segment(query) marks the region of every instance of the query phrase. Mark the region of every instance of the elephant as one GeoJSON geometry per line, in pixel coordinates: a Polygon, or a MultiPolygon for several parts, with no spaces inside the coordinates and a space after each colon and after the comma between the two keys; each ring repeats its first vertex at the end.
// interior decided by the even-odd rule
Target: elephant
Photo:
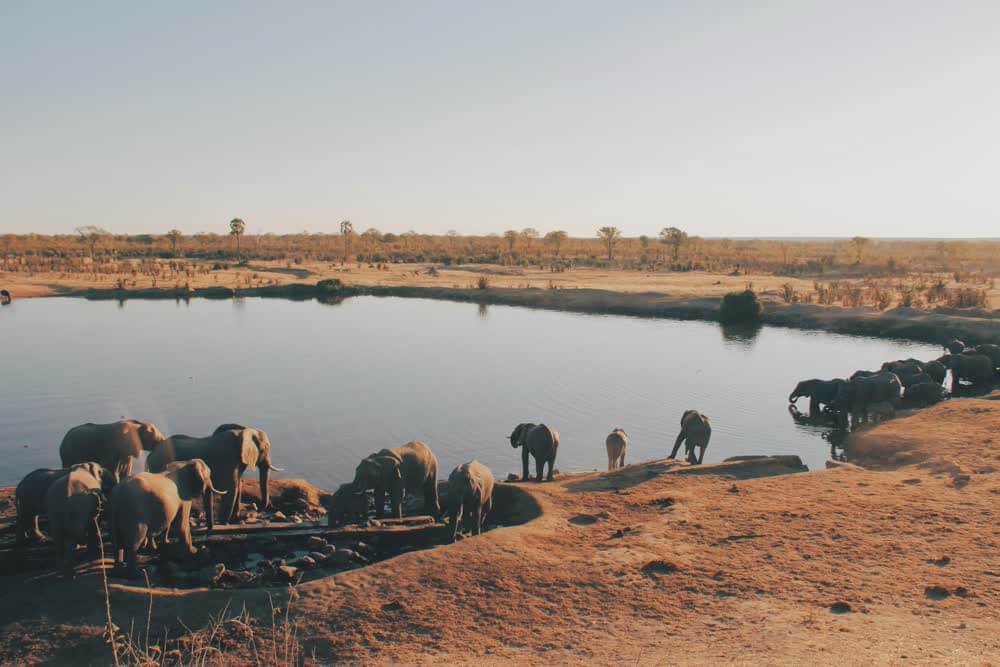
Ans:
{"type": "Polygon", "coordinates": [[[789,403],[796,403],[798,398],[805,396],[810,397],[809,418],[816,418],[820,416],[821,410],[820,406],[831,406],[845,380],[839,379],[828,380],[810,379],[799,382],[789,396],[789,403]]]}
{"type": "Polygon", "coordinates": [[[903,404],[909,407],[926,407],[937,403],[945,398],[946,393],[940,382],[931,382],[912,385],[906,389],[903,399],[903,404]]]}
{"type": "Polygon", "coordinates": [[[884,372],[870,375],[863,375],[855,374],[848,383],[842,386],[835,403],[838,409],[844,416],[850,415],[856,423],[867,419],[870,406],[883,401],[888,401],[895,406],[899,404],[902,386],[900,379],[895,373],[884,372]]]}
{"type": "Polygon", "coordinates": [[[165,441],[165,437],[153,423],[127,419],[108,424],[100,424],[88,423],[71,428],[64,437],[60,446],[60,456],[64,469],[76,463],[95,462],[114,472],[117,482],[132,473],[132,460],[139,457],[142,450],[150,451],[165,441]]]}
{"type": "MultiPolygon", "coordinates": [[[[218,518],[221,523],[238,521],[242,494],[241,478],[246,468],[256,466],[259,472],[262,504],[261,511],[270,506],[268,483],[270,471],[282,471],[271,463],[271,444],[268,436],[264,431],[235,424],[222,424],[209,437],[199,438],[183,435],[174,435],[155,448],[147,457],[146,467],[149,472],[163,472],[169,462],[202,459],[211,470],[213,486],[227,492],[218,518]]],[[[209,531],[215,526],[211,519],[208,524],[209,531]]]]}
{"type": "Polygon", "coordinates": [[[412,441],[398,448],[382,450],[365,458],[357,467],[352,485],[356,495],[365,494],[369,488],[373,490],[377,518],[383,518],[385,509],[385,494],[389,493],[392,515],[397,518],[402,518],[402,500],[405,493],[423,492],[424,511],[435,516],[440,516],[440,506],[437,487],[437,459],[425,442],[412,441]]]}
{"type": "Polygon", "coordinates": [[[683,414],[681,420],[681,430],[676,439],[672,450],[668,458],[674,459],[682,442],[685,442],[685,454],[687,461],[691,464],[701,464],[711,437],[711,426],[708,418],[695,410],[686,410],[683,414]],[[699,449],[699,455],[695,458],[695,448],[699,449]]]}
{"type": "Polygon", "coordinates": [[[368,514],[368,499],[365,493],[358,494],[354,492],[353,484],[347,483],[340,485],[334,493],[321,498],[320,502],[327,512],[328,527],[332,528],[348,521],[367,518],[368,514]]]}
{"type": "Polygon", "coordinates": [[[924,373],[930,376],[935,383],[942,384],[947,376],[947,368],[939,361],[933,360],[923,364],[924,373]]]}
{"type": "Polygon", "coordinates": [[[613,470],[624,466],[625,452],[628,442],[628,436],[626,432],[619,427],[612,431],[606,438],[606,447],[608,459],[608,470],[613,470]]]}
{"type": "Polygon", "coordinates": [[[912,386],[919,384],[930,383],[934,382],[933,378],[927,373],[922,372],[920,373],[905,375],[900,375],[900,380],[904,390],[908,390],[912,386]]]}
{"type": "Polygon", "coordinates": [[[554,462],[557,454],[559,443],[559,435],[556,430],[543,424],[523,423],[517,425],[508,438],[513,448],[522,447],[522,481],[529,481],[529,456],[534,456],[536,465],[536,482],[542,482],[545,464],[548,463],[548,470],[547,481],[552,481],[554,473],[554,462]]]}
{"type": "Polygon", "coordinates": [[[959,354],[963,352],[966,348],[965,342],[958,339],[953,339],[944,345],[944,348],[951,354],[959,354]]]}
{"type": "Polygon", "coordinates": [[[4,289],[0,289],[0,305],[9,305],[12,301],[12,295],[8,290],[4,289]]]}
{"type": "Polygon", "coordinates": [[[902,381],[905,376],[916,375],[923,373],[923,364],[917,360],[911,359],[899,360],[882,364],[880,371],[895,373],[902,381]]]}
{"type": "Polygon", "coordinates": [[[879,422],[891,419],[895,417],[895,409],[893,405],[890,401],[881,401],[868,406],[868,416],[871,421],[879,422]]]}
{"type": "Polygon", "coordinates": [[[448,494],[447,500],[448,512],[452,526],[452,542],[456,539],[462,523],[476,535],[480,535],[487,515],[492,508],[492,498],[495,482],[491,471],[484,465],[474,460],[457,466],[449,475],[447,488],[448,494]]]}
{"type": "Polygon", "coordinates": [[[16,544],[19,548],[23,547],[27,538],[33,536],[40,542],[46,539],[39,529],[38,518],[42,515],[47,515],[47,491],[58,479],[76,470],[85,469],[101,481],[101,492],[106,495],[114,485],[113,474],[98,464],[92,462],[88,463],[76,464],[67,469],[36,469],[24,477],[15,489],[16,525],[16,544]]]}
{"type": "Polygon", "coordinates": [[[992,361],[988,356],[980,354],[966,354],[946,354],[938,360],[951,371],[952,379],[951,389],[952,393],[957,393],[961,380],[967,380],[974,385],[990,384],[994,380],[995,374],[992,361]]]}
{"type": "Polygon", "coordinates": [[[979,354],[989,357],[991,359],[995,372],[1000,373],[1000,345],[992,344],[984,344],[976,347],[975,351],[979,354]]]}
{"type": "Polygon", "coordinates": [[[45,492],[45,501],[49,522],[49,529],[58,559],[66,576],[71,578],[73,571],[73,555],[77,545],[87,540],[92,550],[97,548],[97,519],[104,503],[103,489],[111,485],[116,478],[113,472],[92,461],[64,471],[62,475],[51,484],[45,492]]]}
{"type": "Polygon", "coordinates": [[[189,555],[198,553],[193,546],[190,529],[190,514],[192,501],[204,497],[207,518],[212,521],[212,496],[227,494],[213,486],[211,469],[202,459],[195,459],[165,464],[163,472],[156,473],[148,472],[140,473],[121,482],[115,487],[110,496],[110,508],[114,557],[116,565],[127,563],[127,576],[131,578],[138,574],[137,551],[146,540],[162,536],[165,543],[172,527],[189,555]]]}

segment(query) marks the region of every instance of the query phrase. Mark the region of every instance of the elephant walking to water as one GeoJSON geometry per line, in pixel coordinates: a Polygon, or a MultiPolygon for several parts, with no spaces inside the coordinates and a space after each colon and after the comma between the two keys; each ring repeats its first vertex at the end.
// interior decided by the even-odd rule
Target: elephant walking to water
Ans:
{"type": "Polygon", "coordinates": [[[97,519],[103,505],[104,491],[114,484],[114,473],[95,463],[87,463],[73,467],[52,483],[46,491],[45,503],[47,508],[50,532],[58,559],[67,577],[71,576],[73,568],[73,555],[78,544],[87,541],[92,549],[97,549],[97,519]]]}
{"type": "Polygon", "coordinates": [[[541,482],[543,478],[544,466],[548,462],[548,473],[547,480],[552,482],[554,464],[559,444],[559,434],[555,429],[542,424],[522,423],[517,426],[508,438],[513,448],[522,447],[522,481],[529,481],[529,456],[534,456],[536,464],[536,481],[541,482]]]}
{"type": "Polygon", "coordinates": [[[625,452],[628,442],[628,435],[622,428],[617,428],[606,437],[606,447],[608,459],[608,470],[613,470],[624,466],[625,452]]]}
{"type": "MultiPolygon", "coordinates": [[[[271,463],[271,444],[268,436],[264,431],[235,424],[222,424],[209,437],[199,438],[182,435],[173,435],[149,454],[146,464],[147,470],[154,473],[163,472],[168,464],[175,461],[203,460],[211,471],[213,486],[226,494],[219,518],[221,523],[236,522],[239,516],[241,498],[241,480],[246,467],[258,467],[262,504],[261,511],[269,507],[269,475],[271,471],[282,471],[271,463]]],[[[209,529],[215,527],[209,513],[209,529]]],[[[206,505],[211,499],[206,498],[206,505]]]]}
{"type": "Polygon", "coordinates": [[[701,464],[711,437],[711,426],[708,418],[695,410],[688,410],[683,413],[681,421],[681,430],[676,439],[669,458],[674,460],[682,442],[685,442],[687,461],[692,464],[701,464]],[[699,448],[699,455],[695,458],[695,448],[699,448]]]}
{"type": "Polygon", "coordinates": [[[480,535],[487,515],[492,507],[492,497],[494,485],[494,477],[488,468],[477,461],[473,461],[457,466],[449,476],[447,505],[452,527],[452,542],[456,539],[462,523],[476,535],[480,535]]]}
{"type": "Polygon", "coordinates": [[[357,467],[352,485],[355,494],[365,494],[370,488],[373,492],[377,518],[383,518],[385,511],[385,496],[388,491],[393,517],[402,518],[402,501],[405,493],[423,492],[424,511],[435,516],[441,515],[437,487],[437,472],[438,464],[435,456],[427,445],[418,441],[412,441],[398,448],[382,450],[365,458],[357,467]]]}
{"type": "Polygon", "coordinates": [[[822,406],[828,407],[833,404],[841,388],[847,381],[840,379],[827,380],[815,379],[810,379],[799,382],[789,396],[789,403],[793,404],[801,397],[809,397],[809,417],[814,419],[820,416],[822,406]]]}
{"type": "Polygon", "coordinates": [[[214,487],[211,480],[211,469],[200,459],[193,460],[168,463],[162,473],[141,473],[124,481],[116,486],[110,497],[113,551],[116,564],[127,563],[128,577],[137,576],[137,551],[146,540],[162,536],[164,543],[171,527],[179,537],[184,548],[191,556],[197,553],[192,542],[190,530],[190,513],[192,501],[204,497],[207,518],[212,519],[212,495],[227,493],[214,487]]]}
{"type": "Polygon", "coordinates": [[[95,462],[114,473],[117,481],[131,474],[133,459],[138,458],[143,450],[151,451],[166,439],[156,426],[149,422],[128,419],[108,424],[99,424],[89,423],[77,426],[69,430],[64,437],[60,446],[60,455],[63,467],[67,468],[78,463],[95,462]]]}

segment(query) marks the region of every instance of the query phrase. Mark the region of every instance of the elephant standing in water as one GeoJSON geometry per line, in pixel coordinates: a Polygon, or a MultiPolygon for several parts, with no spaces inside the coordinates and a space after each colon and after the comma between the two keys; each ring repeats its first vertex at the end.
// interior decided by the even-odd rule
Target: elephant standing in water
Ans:
{"type": "MultiPolygon", "coordinates": [[[[221,523],[236,522],[239,517],[241,497],[241,480],[246,467],[258,467],[263,511],[269,506],[269,475],[271,471],[282,471],[271,463],[271,444],[268,436],[264,431],[235,424],[222,424],[209,437],[199,438],[182,435],[174,435],[153,450],[147,458],[146,466],[148,471],[155,473],[163,472],[168,464],[175,461],[203,460],[211,472],[213,486],[226,494],[219,518],[221,523]]],[[[207,505],[212,501],[212,496],[206,496],[206,514],[209,519],[208,528],[214,528],[213,514],[209,514],[207,505]]]]}
{"type": "Polygon", "coordinates": [[[192,460],[167,463],[162,473],[141,473],[118,484],[110,496],[113,551],[116,564],[127,562],[128,577],[137,576],[137,551],[146,540],[162,535],[164,544],[170,529],[174,529],[188,555],[197,554],[192,542],[190,530],[190,513],[192,501],[204,497],[207,518],[212,519],[212,496],[227,493],[214,487],[211,480],[213,474],[202,459],[192,460]]]}
{"type": "Polygon", "coordinates": [[[708,418],[695,410],[688,410],[683,413],[681,421],[681,430],[676,439],[672,450],[668,458],[674,459],[683,441],[685,444],[685,453],[687,461],[691,464],[701,464],[711,437],[711,426],[708,418]],[[695,448],[699,449],[699,455],[695,458],[695,448]]]}
{"type": "Polygon", "coordinates": [[[139,457],[142,450],[151,451],[166,439],[156,426],[149,422],[128,419],[108,424],[87,423],[70,429],[64,437],[60,446],[60,456],[64,469],[78,463],[95,462],[114,473],[117,481],[131,474],[132,460],[139,457]]]}
{"type": "Polygon", "coordinates": [[[899,405],[902,391],[902,384],[897,374],[889,372],[881,372],[873,374],[859,372],[854,374],[849,381],[843,386],[835,402],[838,409],[845,415],[844,420],[849,415],[855,423],[859,423],[867,419],[871,406],[886,401],[895,407],[899,405]]]}
{"type": "Polygon", "coordinates": [[[457,466],[449,476],[447,504],[452,527],[452,542],[456,539],[461,524],[464,523],[466,530],[472,529],[475,535],[480,535],[487,515],[492,507],[492,497],[494,486],[494,477],[488,468],[477,461],[473,461],[457,466]]]}
{"type": "Polygon", "coordinates": [[[67,577],[72,576],[73,556],[77,545],[87,540],[92,550],[97,549],[97,519],[104,502],[104,490],[114,484],[115,474],[96,463],[86,463],[72,468],[50,485],[46,492],[45,502],[49,520],[49,528],[57,556],[67,577]]]}
{"type": "Polygon", "coordinates": [[[624,466],[625,452],[628,442],[628,435],[622,428],[616,428],[606,439],[606,447],[608,459],[608,470],[613,470],[624,466]]]}
{"type": "Polygon", "coordinates": [[[534,456],[536,464],[536,482],[542,482],[545,464],[548,463],[548,470],[547,481],[552,481],[554,464],[559,444],[559,435],[556,430],[543,424],[521,423],[516,427],[508,438],[513,448],[522,447],[522,481],[529,481],[529,456],[534,456]]]}
{"type": "Polygon", "coordinates": [[[435,516],[440,515],[440,506],[437,488],[437,472],[438,464],[435,456],[427,445],[418,441],[412,441],[398,448],[382,450],[365,458],[357,467],[355,477],[352,484],[355,494],[365,494],[369,488],[373,490],[377,518],[383,518],[385,511],[385,494],[389,493],[393,516],[401,519],[403,515],[402,502],[405,493],[423,492],[424,511],[435,516]]]}
{"type": "Polygon", "coordinates": [[[815,379],[810,379],[799,382],[789,396],[789,403],[793,404],[801,397],[809,397],[810,401],[809,408],[809,417],[814,419],[820,416],[822,406],[830,407],[834,402],[841,388],[847,381],[840,379],[827,380],[815,379]]]}

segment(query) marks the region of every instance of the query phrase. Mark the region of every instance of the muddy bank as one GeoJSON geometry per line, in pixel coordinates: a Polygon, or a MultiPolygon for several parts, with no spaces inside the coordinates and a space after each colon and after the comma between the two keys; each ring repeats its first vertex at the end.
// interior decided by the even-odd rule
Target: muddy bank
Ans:
{"type": "MultiPolygon", "coordinates": [[[[581,313],[720,322],[721,297],[682,297],[656,292],[637,293],[595,289],[492,288],[485,289],[417,286],[347,286],[335,289],[319,284],[291,283],[253,288],[205,287],[185,290],[156,288],[127,290],[111,289],[61,289],[57,294],[97,300],[166,299],[257,297],[300,300],[317,299],[335,302],[353,296],[373,296],[434,299],[490,305],[504,305],[581,313]]],[[[957,337],[972,343],[1000,341],[1000,311],[941,312],[906,308],[878,311],[868,308],[848,308],[810,304],[788,304],[772,300],[766,301],[761,324],[802,329],[812,329],[875,337],[907,339],[933,343],[942,343],[957,337]]]]}

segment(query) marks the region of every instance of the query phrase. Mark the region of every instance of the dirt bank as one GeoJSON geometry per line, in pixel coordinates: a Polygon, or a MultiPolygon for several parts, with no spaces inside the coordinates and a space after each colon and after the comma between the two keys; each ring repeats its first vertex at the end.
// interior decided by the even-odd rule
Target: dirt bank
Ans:
{"type": "MultiPolygon", "coordinates": [[[[692,476],[677,462],[657,461],[628,466],[620,471],[567,476],[550,484],[522,484],[539,516],[525,525],[503,528],[446,547],[410,553],[368,567],[299,585],[290,602],[306,652],[322,662],[378,664],[442,662],[472,664],[763,664],[981,664],[1000,660],[1000,566],[997,559],[1000,488],[1000,400],[953,400],[852,436],[846,449],[862,464],[879,466],[876,471],[849,464],[819,472],[741,479],[728,463],[692,476]]],[[[46,660],[62,663],[108,660],[100,635],[99,578],[85,576],[72,583],[4,578],[0,627],[0,658],[7,663],[46,660]]],[[[195,627],[224,606],[246,608],[269,624],[271,601],[283,608],[289,592],[273,591],[196,591],[158,596],[154,605],[153,638],[195,627]]],[[[145,626],[146,596],[115,587],[111,599],[117,624],[145,626]]],[[[749,463],[741,470],[774,473],[776,464],[749,463]]],[[[248,656],[245,644],[234,642],[231,657],[248,656]]]]}

